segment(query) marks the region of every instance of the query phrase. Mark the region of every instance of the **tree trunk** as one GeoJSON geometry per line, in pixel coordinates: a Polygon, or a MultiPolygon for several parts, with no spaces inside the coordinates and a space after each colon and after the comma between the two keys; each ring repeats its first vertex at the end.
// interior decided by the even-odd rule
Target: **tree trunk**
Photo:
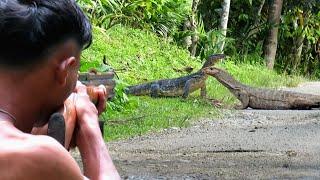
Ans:
{"type": "Polygon", "coordinates": [[[197,9],[199,2],[199,0],[193,0],[192,7],[192,13],[190,21],[191,25],[191,30],[193,33],[192,37],[191,38],[191,45],[189,49],[191,56],[195,56],[196,54],[197,46],[199,38],[197,32],[197,23],[196,21],[197,9]]]}
{"type": "Polygon", "coordinates": [[[299,12],[298,16],[297,17],[295,21],[294,19],[293,26],[295,31],[298,32],[293,38],[294,45],[292,50],[294,66],[293,65],[293,70],[296,71],[298,67],[301,63],[301,59],[302,51],[304,43],[305,37],[303,31],[304,33],[305,26],[304,22],[309,20],[306,19],[309,17],[305,17],[302,12],[299,12]]]}
{"type": "Polygon", "coordinates": [[[286,72],[290,63],[291,66],[291,70],[290,68],[291,73],[295,72],[301,64],[301,58],[304,42],[305,38],[303,33],[305,26],[304,28],[304,23],[303,23],[305,18],[300,14],[302,16],[298,16],[292,21],[294,31],[295,31],[293,38],[292,36],[293,42],[294,43],[290,46],[291,48],[290,54],[289,56],[289,60],[287,63],[286,70],[285,68],[286,72]]]}
{"type": "MultiPolygon", "coordinates": [[[[192,43],[192,39],[190,35],[189,35],[185,37],[184,36],[183,42],[183,46],[185,49],[189,49],[192,43]]],[[[184,24],[183,28],[184,32],[189,32],[191,29],[191,25],[189,17],[188,20],[187,18],[184,22],[184,24]]]]}
{"type": "Polygon", "coordinates": [[[279,25],[281,12],[282,8],[283,0],[270,0],[269,9],[268,23],[270,27],[269,31],[268,36],[266,39],[265,47],[264,52],[264,58],[269,69],[273,69],[275,61],[276,54],[278,41],[278,27],[279,25]]]}
{"type": "Polygon", "coordinates": [[[301,61],[302,47],[303,49],[304,35],[303,37],[302,35],[294,39],[294,44],[293,48],[294,47],[293,57],[292,61],[293,59],[293,71],[296,71],[298,66],[300,65],[301,61]]]}
{"type": "Polygon", "coordinates": [[[223,36],[223,40],[222,43],[220,47],[220,52],[224,52],[223,51],[225,45],[225,41],[227,33],[227,28],[229,16],[230,5],[230,1],[232,0],[223,0],[222,5],[222,10],[220,24],[221,31],[223,36]]]}
{"type": "Polygon", "coordinates": [[[261,16],[262,10],[265,4],[265,0],[261,0],[260,3],[259,7],[257,9],[257,15],[255,20],[254,25],[258,25],[259,23],[260,18],[261,16]]]}

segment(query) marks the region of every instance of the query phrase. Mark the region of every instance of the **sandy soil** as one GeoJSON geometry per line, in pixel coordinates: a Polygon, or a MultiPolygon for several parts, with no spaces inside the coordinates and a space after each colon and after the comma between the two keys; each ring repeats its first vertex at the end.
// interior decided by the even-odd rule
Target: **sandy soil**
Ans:
{"type": "MultiPolygon", "coordinates": [[[[123,179],[320,179],[320,110],[315,109],[307,111],[295,110],[276,111],[258,110],[245,110],[237,111],[223,110],[223,115],[218,118],[203,119],[197,122],[190,127],[184,129],[176,128],[166,129],[159,133],[155,133],[122,141],[113,142],[107,143],[115,163],[123,179]]],[[[320,82],[314,83],[307,83],[291,90],[316,94],[320,94],[320,82]]]]}

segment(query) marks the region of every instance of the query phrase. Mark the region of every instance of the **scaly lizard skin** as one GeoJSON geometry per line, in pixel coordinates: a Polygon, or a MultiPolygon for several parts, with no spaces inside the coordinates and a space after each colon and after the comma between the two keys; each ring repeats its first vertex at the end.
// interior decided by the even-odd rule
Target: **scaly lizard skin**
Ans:
{"type": "Polygon", "coordinates": [[[206,96],[206,86],[205,82],[207,78],[207,75],[201,71],[201,69],[214,65],[218,60],[222,59],[226,56],[222,54],[217,54],[215,55],[211,55],[204,64],[200,70],[195,73],[182,77],[171,79],[165,79],[137,85],[127,87],[126,92],[128,94],[138,96],[149,95],[152,97],[173,97],[182,96],[183,98],[187,98],[189,94],[201,88],[201,96],[206,96]]]}
{"type": "Polygon", "coordinates": [[[255,109],[281,110],[286,109],[303,109],[320,108],[320,95],[307,94],[288,91],[257,88],[250,87],[241,83],[233,78],[230,74],[223,70],[215,67],[209,67],[203,69],[203,73],[210,75],[214,77],[232,93],[233,93],[235,97],[241,101],[241,105],[237,108],[244,109],[249,107],[255,109]]]}

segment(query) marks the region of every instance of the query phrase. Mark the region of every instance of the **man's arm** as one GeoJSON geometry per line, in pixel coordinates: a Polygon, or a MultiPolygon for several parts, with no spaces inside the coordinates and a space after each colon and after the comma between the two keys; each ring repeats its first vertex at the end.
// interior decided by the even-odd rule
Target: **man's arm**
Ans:
{"type": "MultiPolygon", "coordinates": [[[[84,174],[88,177],[92,179],[118,179],[120,178],[109,154],[108,150],[102,137],[100,131],[99,126],[93,125],[95,126],[89,125],[82,125],[79,129],[76,143],[78,147],[83,161],[84,167],[84,174]]],[[[93,120],[98,117],[91,116],[89,115],[84,117],[93,120]]]]}
{"type": "MultiPolygon", "coordinates": [[[[81,154],[84,165],[84,174],[88,177],[93,180],[98,179],[121,179],[113,163],[106,146],[101,133],[98,121],[98,112],[102,112],[105,108],[106,92],[102,87],[98,93],[98,102],[97,107],[92,103],[87,93],[85,85],[78,84],[76,89],[77,93],[72,94],[67,100],[74,101],[70,103],[75,105],[77,120],[77,130],[75,135],[76,141],[76,147],[77,145],[81,154]]],[[[67,134],[66,139],[71,135],[67,134]]],[[[66,130],[68,131],[68,127],[66,130]]]]}
{"type": "MultiPolygon", "coordinates": [[[[110,156],[107,148],[104,141],[99,127],[98,118],[98,111],[94,104],[91,102],[86,90],[86,87],[78,83],[77,88],[77,93],[74,100],[74,103],[76,107],[77,116],[78,130],[76,136],[76,144],[78,147],[81,154],[84,165],[84,175],[93,180],[98,179],[121,179],[114,165],[110,156]]],[[[101,91],[99,94],[100,102],[105,102],[105,92],[101,91]]],[[[102,105],[97,109],[103,109],[102,105]]]]}

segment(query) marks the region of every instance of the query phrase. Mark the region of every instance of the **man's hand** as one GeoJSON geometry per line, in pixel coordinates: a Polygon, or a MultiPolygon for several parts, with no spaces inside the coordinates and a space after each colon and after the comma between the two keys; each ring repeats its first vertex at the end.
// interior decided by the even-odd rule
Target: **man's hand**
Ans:
{"type": "Polygon", "coordinates": [[[88,87],[84,85],[79,81],[78,81],[76,86],[75,91],[78,95],[88,96],[91,101],[92,102],[94,103],[98,111],[99,115],[105,110],[106,106],[107,93],[106,88],[104,85],[101,85],[97,87],[91,86],[88,87]]]}
{"type": "MultiPolygon", "coordinates": [[[[105,109],[106,105],[106,90],[104,86],[102,85],[98,87],[92,86],[87,87],[83,85],[79,82],[75,89],[74,93],[72,93],[64,103],[64,107],[61,111],[64,117],[66,126],[65,133],[65,148],[68,149],[74,147],[75,147],[75,127],[79,125],[79,122],[76,122],[77,117],[77,113],[75,107],[76,102],[74,102],[74,101],[76,97],[74,96],[82,96],[87,97],[88,94],[90,99],[95,105],[98,110],[98,113],[102,113],[105,109]]],[[[82,107],[87,110],[88,105],[92,105],[88,102],[86,97],[85,102],[80,104],[84,105],[82,107]]],[[[95,108],[92,107],[91,111],[95,111],[95,108]]],[[[79,115],[79,110],[78,113],[79,115]]]]}

